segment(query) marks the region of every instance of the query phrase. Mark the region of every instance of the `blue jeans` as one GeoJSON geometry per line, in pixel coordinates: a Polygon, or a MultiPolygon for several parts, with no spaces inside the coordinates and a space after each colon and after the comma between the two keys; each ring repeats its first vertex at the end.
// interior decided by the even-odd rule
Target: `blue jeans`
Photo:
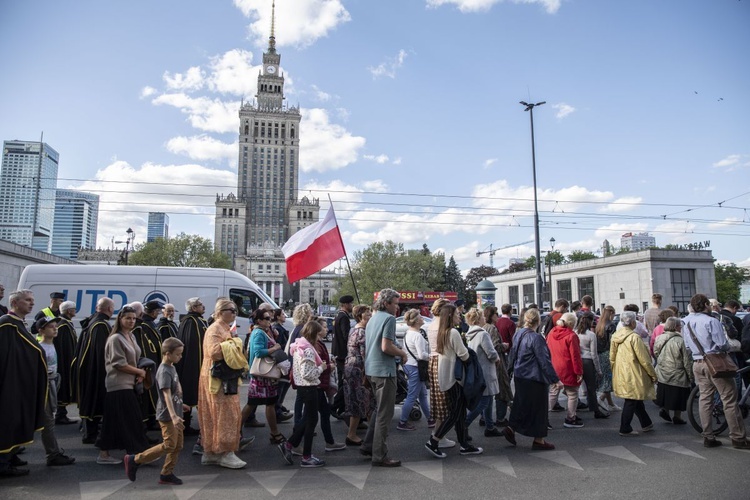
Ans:
{"type": "Polygon", "coordinates": [[[430,421],[430,416],[429,401],[426,383],[419,380],[418,366],[402,365],[408,380],[408,389],[407,396],[403,403],[400,420],[403,424],[407,422],[414,403],[418,400],[423,413],[426,419],[430,421]]]}
{"type": "Polygon", "coordinates": [[[508,405],[508,402],[502,400],[497,396],[495,396],[496,416],[496,421],[501,421],[506,418],[508,405]]]}
{"type": "Polygon", "coordinates": [[[492,395],[487,395],[481,397],[481,398],[475,409],[468,414],[466,418],[466,424],[467,428],[481,413],[483,415],[485,422],[486,430],[492,430],[494,427],[494,422],[492,418],[492,406],[491,404],[493,397],[492,395]]]}

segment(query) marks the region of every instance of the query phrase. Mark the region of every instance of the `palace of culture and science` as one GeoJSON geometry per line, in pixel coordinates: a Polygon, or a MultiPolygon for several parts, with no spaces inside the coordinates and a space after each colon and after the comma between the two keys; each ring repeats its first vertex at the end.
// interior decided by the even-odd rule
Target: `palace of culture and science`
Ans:
{"type": "MultiPolygon", "coordinates": [[[[292,297],[292,290],[286,278],[285,260],[281,248],[293,233],[319,220],[319,199],[304,197],[298,200],[300,127],[301,115],[298,107],[285,105],[284,78],[280,70],[280,55],[277,51],[274,33],[275,11],[272,11],[271,33],[267,50],[263,55],[263,66],[258,77],[257,96],[249,102],[243,101],[240,108],[237,194],[217,195],[215,222],[215,247],[232,258],[234,270],[248,276],[266,291],[268,295],[281,304],[289,300],[321,302],[329,298],[310,292],[310,288],[322,288],[322,282],[313,284],[309,279],[303,280],[299,295],[292,297]]],[[[326,276],[326,289],[335,281],[332,276],[326,276]]]]}

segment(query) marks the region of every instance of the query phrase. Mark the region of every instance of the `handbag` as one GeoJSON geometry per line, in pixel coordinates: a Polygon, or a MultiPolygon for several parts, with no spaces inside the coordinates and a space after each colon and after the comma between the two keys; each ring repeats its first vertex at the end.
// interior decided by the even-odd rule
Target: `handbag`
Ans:
{"type": "Polygon", "coordinates": [[[687,324],[692,339],[697,346],[707,367],[710,376],[716,378],[733,378],[739,369],[727,352],[711,353],[707,354],[700,343],[697,339],[690,324],[687,324]]]}
{"type": "Polygon", "coordinates": [[[429,379],[429,365],[428,361],[424,360],[417,359],[415,355],[411,351],[408,346],[405,338],[404,341],[404,345],[411,356],[417,361],[417,365],[419,377],[419,380],[426,383],[429,379]]]}
{"type": "Polygon", "coordinates": [[[282,377],[282,373],[275,360],[270,356],[263,357],[255,357],[250,368],[250,375],[256,377],[260,377],[278,380],[282,377]]]}

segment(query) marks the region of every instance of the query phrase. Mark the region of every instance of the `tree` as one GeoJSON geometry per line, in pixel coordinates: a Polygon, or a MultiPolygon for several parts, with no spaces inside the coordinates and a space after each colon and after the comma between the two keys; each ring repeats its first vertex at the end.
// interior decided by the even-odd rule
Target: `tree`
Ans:
{"type": "Polygon", "coordinates": [[[475,289],[479,282],[491,276],[499,275],[499,272],[496,268],[482,265],[481,266],[470,269],[465,278],[466,298],[466,302],[469,304],[476,304],[476,293],[475,289]]]}
{"type": "Polygon", "coordinates": [[[596,259],[597,257],[593,252],[587,251],[575,250],[568,255],[568,262],[578,262],[592,259],[596,259]]]}
{"type": "Polygon", "coordinates": [[[545,257],[545,261],[547,265],[560,265],[566,263],[567,259],[560,251],[555,250],[547,253],[545,257]]]}
{"type": "Polygon", "coordinates": [[[165,266],[170,267],[206,267],[230,269],[233,265],[229,256],[215,250],[211,241],[196,235],[189,235],[181,233],[175,237],[167,239],[159,238],[152,242],[139,244],[133,253],[129,254],[129,265],[165,266]]]}
{"type": "Polygon", "coordinates": [[[465,292],[466,285],[455,260],[451,255],[448,265],[445,269],[445,277],[444,282],[448,291],[454,291],[458,293],[459,299],[465,299],[465,292]]]}
{"type": "MultiPolygon", "coordinates": [[[[352,262],[352,270],[360,298],[363,303],[371,303],[374,293],[385,288],[390,288],[398,290],[441,290],[445,288],[444,274],[445,268],[445,259],[442,253],[431,253],[425,244],[419,249],[405,250],[402,244],[388,240],[384,242],[375,242],[362,250],[355,252],[352,262]]],[[[356,294],[351,280],[348,276],[341,279],[341,286],[339,296],[356,294]]]]}
{"type": "Polygon", "coordinates": [[[739,300],[740,294],[740,288],[742,284],[750,279],[750,272],[747,268],[740,267],[733,263],[724,265],[716,263],[715,266],[715,275],[717,294],[717,300],[723,304],[729,299],[739,300]]]}

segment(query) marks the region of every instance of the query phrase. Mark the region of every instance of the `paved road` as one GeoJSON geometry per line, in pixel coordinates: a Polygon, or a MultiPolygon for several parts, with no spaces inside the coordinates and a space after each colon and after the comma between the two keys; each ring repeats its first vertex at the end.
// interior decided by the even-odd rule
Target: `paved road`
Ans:
{"type": "MultiPolygon", "coordinates": [[[[558,447],[555,452],[531,452],[529,439],[519,435],[519,447],[513,448],[502,438],[485,438],[476,423],[470,428],[476,444],[485,448],[483,456],[460,457],[457,447],[448,451],[448,458],[440,461],[428,455],[422,446],[429,434],[424,421],[417,423],[417,432],[402,432],[395,429],[400,412],[397,408],[389,443],[393,457],[401,459],[405,465],[397,469],[374,468],[354,448],[332,453],[323,452],[321,432],[316,439],[314,452],[327,461],[327,466],[319,469],[303,469],[286,465],[277,449],[268,443],[268,429],[254,429],[258,440],[240,456],[249,463],[245,470],[228,470],[213,466],[201,466],[199,457],[189,455],[196,438],[188,438],[176,472],[186,483],[179,487],[157,485],[160,464],[139,468],[138,481],[131,483],[125,478],[122,466],[101,466],[94,463],[98,452],[92,445],[82,445],[75,425],[57,428],[61,445],[78,460],[75,466],[46,468],[40,440],[31,445],[22,457],[30,462],[31,474],[24,478],[0,481],[0,499],[54,498],[91,500],[105,498],[172,499],[263,499],[267,498],[331,500],[358,498],[465,498],[480,499],[493,497],[554,499],[607,498],[655,498],[660,500],[684,498],[750,499],[750,452],[735,450],[728,446],[714,449],[703,449],[701,437],[689,426],[674,426],[658,419],[656,407],[646,404],[656,425],[656,432],[633,438],[621,438],[617,432],[618,413],[608,420],[594,420],[590,412],[580,412],[586,426],[580,430],[562,428],[563,413],[551,413],[551,423],[555,428],[547,438],[558,447]]],[[[333,433],[342,442],[346,432],[343,423],[332,421],[333,433]]],[[[290,434],[291,424],[281,424],[282,433],[290,434]]]]}

